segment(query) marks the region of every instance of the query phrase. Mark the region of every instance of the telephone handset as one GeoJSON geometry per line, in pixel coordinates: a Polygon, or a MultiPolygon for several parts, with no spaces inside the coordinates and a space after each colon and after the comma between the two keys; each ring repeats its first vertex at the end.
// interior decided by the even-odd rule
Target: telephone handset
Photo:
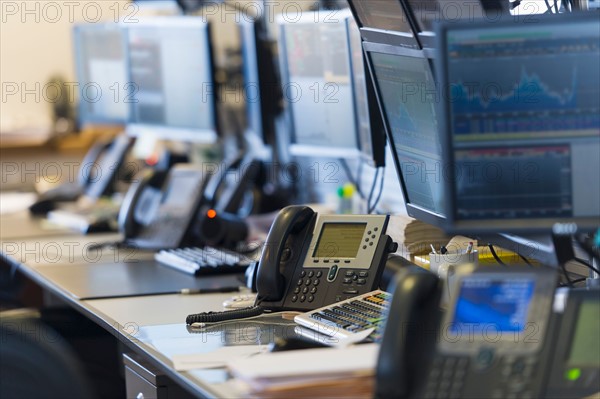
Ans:
{"type": "Polygon", "coordinates": [[[186,164],[179,164],[172,167],[169,172],[159,171],[145,172],[127,193],[118,218],[120,231],[124,234],[126,243],[140,248],[151,249],[174,248],[187,245],[195,245],[189,233],[192,224],[203,200],[203,195],[209,176],[200,168],[186,164]]]}
{"type": "Polygon", "coordinates": [[[395,276],[390,289],[392,298],[386,319],[377,365],[375,398],[407,398],[422,381],[422,372],[427,366],[427,361],[431,356],[434,341],[426,339],[436,333],[440,314],[439,307],[442,290],[442,286],[437,276],[424,269],[412,268],[401,269],[395,276]]]}
{"type": "Polygon", "coordinates": [[[115,180],[129,150],[133,144],[134,140],[130,137],[121,135],[108,142],[102,142],[94,145],[88,152],[82,161],[81,168],[79,175],[78,183],[82,190],[84,195],[90,198],[95,199],[108,194],[114,187],[115,180]]]}
{"type": "Polygon", "coordinates": [[[70,202],[78,200],[82,195],[87,198],[86,202],[94,201],[104,195],[109,195],[114,188],[114,184],[127,154],[133,143],[133,139],[126,136],[119,136],[112,140],[95,144],[88,151],[81,163],[80,170],[76,181],[62,184],[41,194],[38,199],[29,209],[34,214],[45,214],[54,209],[57,202],[70,202]]]}
{"type": "Polygon", "coordinates": [[[361,294],[377,289],[389,253],[395,252],[398,246],[385,234],[389,217],[380,215],[319,215],[307,206],[290,206],[283,209],[278,215],[271,228],[264,246],[257,273],[257,298],[256,305],[269,310],[311,310],[361,294]]]}
{"type": "Polygon", "coordinates": [[[539,397],[543,391],[545,368],[549,362],[550,344],[549,333],[552,322],[552,306],[557,275],[552,271],[513,266],[509,270],[490,267],[466,273],[459,272],[455,281],[455,294],[443,316],[437,318],[442,323],[435,327],[440,302],[441,289],[439,283],[432,289],[431,277],[400,277],[397,283],[381,345],[376,380],[376,398],[431,398],[454,397],[467,398],[496,397],[539,397]]]}

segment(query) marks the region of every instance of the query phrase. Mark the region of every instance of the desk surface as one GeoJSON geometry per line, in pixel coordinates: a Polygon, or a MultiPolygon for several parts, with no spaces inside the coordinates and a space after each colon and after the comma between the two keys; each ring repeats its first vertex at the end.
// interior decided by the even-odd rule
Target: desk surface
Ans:
{"type": "MultiPolygon", "coordinates": [[[[275,336],[293,334],[293,323],[274,316],[246,321],[237,321],[216,326],[204,331],[190,330],[184,323],[187,314],[222,309],[222,302],[229,294],[186,295],[166,293],[184,288],[204,288],[211,280],[195,278],[154,264],[151,254],[107,249],[95,254],[87,251],[87,246],[93,243],[117,241],[118,235],[97,235],[84,237],[78,235],[53,232],[44,237],[37,220],[27,218],[20,223],[16,214],[0,218],[3,229],[0,238],[2,255],[40,285],[111,333],[130,349],[143,356],[177,383],[199,397],[247,397],[248,393],[243,386],[231,378],[224,368],[184,371],[175,370],[172,359],[177,354],[201,353],[225,346],[246,345],[263,345],[273,340],[275,336]],[[146,284],[155,283],[168,287],[161,295],[148,295],[153,293],[146,284]],[[20,228],[5,236],[4,224],[8,219],[20,228]],[[81,300],[84,289],[104,298],[81,300]],[[143,296],[111,298],[128,292],[143,296]]],[[[230,285],[232,276],[212,281],[216,284],[230,285]]]]}
{"type": "MultiPolygon", "coordinates": [[[[213,310],[222,310],[222,302],[233,294],[213,294],[193,295],[167,294],[185,288],[198,288],[202,289],[220,286],[242,285],[239,276],[223,276],[208,278],[196,278],[156,264],[152,259],[152,254],[133,250],[116,250],[108,248],[90,252],[87,248],[93,244],[118,241],[120,236],[112,234],[83,236],[62,230],[48,230],[44,228],[41,220],[31,218],[25,213],[1,216],[2,230],[0,236],[2,254],[27,276],[114,335],[132,350],[144,356],[183,387],[198,396],[207,397],[244,397],[244,393],[236,383],[230,380],[226,370],[220,369],[179,372],[174,369],[171,357],[180,348],[185,348],[186,353],[190,353],[190,348],[200,348],[204,351],[220,343],[227,344],[219,334],[212,336],[212,345],[203,345],[203,335],[192,333],[186,328],[185,321],[187,314],[213,310]],[[89,295],[102,297],[102,299],[80,299],[89,295]],[[152,295],[158,286],[162,295],[152,295]],[[127,294],[136,294],[139,296],[117,297],[127,294]]],[[[267,324],[254,322],[262,330],[271,328],[267,324]]],[[[273,337],[270,333],[261,336],[273,337]]]]}

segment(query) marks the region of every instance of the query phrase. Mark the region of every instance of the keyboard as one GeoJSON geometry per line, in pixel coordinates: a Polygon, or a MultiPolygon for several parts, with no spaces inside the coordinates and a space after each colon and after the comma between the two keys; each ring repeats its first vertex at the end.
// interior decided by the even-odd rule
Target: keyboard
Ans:
{"type": "Polygon", "coordinates": [[[368,336],[367,341],[372,342],[379,342],[383,332],[383,325],[391,299],[391,294],[381,290],[377,290],[295,316],[294,321],[298,324],[325,336],[336,337],[340,339],[351,338],[356,334],[367,329],[373,328],[376,330],[368,336]]]}
{"type": "Polygon", "coordinates": [[[234,273],[243,273],[249,265],[255,262],[251,258],[233,251],[209,247],[188,247],[190,248],[168,249],[159,251],[154,255],[155,260],[164,265],[186,273],[198,276],[234,273]]]}

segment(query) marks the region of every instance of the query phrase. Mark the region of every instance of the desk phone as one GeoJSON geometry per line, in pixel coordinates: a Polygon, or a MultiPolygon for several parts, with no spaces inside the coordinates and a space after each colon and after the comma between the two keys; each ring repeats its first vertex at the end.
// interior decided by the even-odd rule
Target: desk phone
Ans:
{"type": "Polygon", "coordinates": [[[545,382],[544,373],[549,360],[551,313],[557,279],[555,273],[547,268],[543,270],[514,266],[509,269],[483,268],[471,274],[457,275],[456,294],[443,317],[439,318],[440,283],[430,276],[412,276],[413,281],[404,280],[397,284],[390,308],[379,357],[377,375],[377,397],[384,398],[528,398],[541,397],[545,382]]]}
{"type": "Polygon", "coordinates": [[[378,287],[388,254],[397,250],[397,245],[386,233],[389,216],[375,215],[319,215],[307,206],[291,206],[283,209],[278,215],[271,228],[264,246],[257,273],[257,298],[256,305],[268,310],[311,310],[374,290],[378,287]]]}

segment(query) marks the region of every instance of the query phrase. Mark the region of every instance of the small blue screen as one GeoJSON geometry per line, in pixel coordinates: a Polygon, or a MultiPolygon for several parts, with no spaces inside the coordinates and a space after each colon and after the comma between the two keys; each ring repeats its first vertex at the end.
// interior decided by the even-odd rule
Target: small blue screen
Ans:
{"type": "Polygon", "coordinates": [[[499,332],[519,332],[524,330],[535,285],[534,281],[527,279],[506,279],[500,280],[468,278],[462,282],[458,299],[456,304],[454,316],[450,330],[454,333],[465,331],[480,331],[495,330],[499,332]]]}

